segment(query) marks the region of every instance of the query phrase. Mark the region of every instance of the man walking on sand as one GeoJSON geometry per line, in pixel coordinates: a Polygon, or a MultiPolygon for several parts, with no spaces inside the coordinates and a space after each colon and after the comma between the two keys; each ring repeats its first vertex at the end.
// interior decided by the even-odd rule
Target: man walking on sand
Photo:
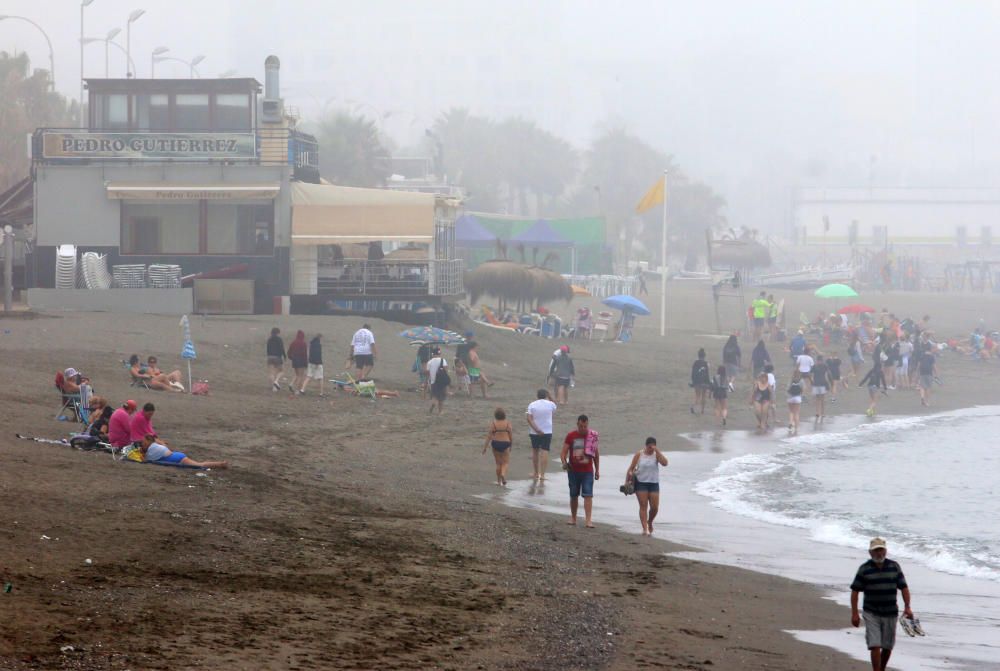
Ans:
{"type": "Polygon", "coordinates": [[[536,481],[545,480],[545,474],[549,458],[553,427],[553,415],[558,406],[551,400],[547,389],[539,389],[536,395],[537,399],[527,406],[526,418],[530,428],[529,433],[532,451],[533,477],[536,481]]]}
{"type": "Polygon", "coordinates": [[[365,323],[352,337],[351,348],[351,355],[358,373],[358,380],[366,380],[373,369],[376,352],[375,339],[369,324],[365,323]]]}
{"type": "Polygon", "coordinates": [[[591,520],[592,508],[593,487],[595,480],[599,480],[599,453],[597,432],[589,430],[589,418],[585,415],[579,415],[577,422],[577,428],[566,436],[560,457],[563,467],[567,471],[570,494],[570,506],[571,516],[567,524],[575,526],[577,521],[578,501],[581,494],[584,499],[585,525],[588,529],[594,527],[591,520]]]}
{"type": "Polygon", "coordinates": [[[859,593],[864,592],[863,615],[865,623],[866,641],[870,656],[873,671],[885,671],[894,645],[898,611],[896,592],[901,591],[904,604],[904,616],[912,620],[911,596],[903,573],[898,563],[886,557],[887,551],[886,542],[883,538],[877,537],[870,540],[869,553],[871,558],[860,566],[851,585],[851,622],[853,627],[859,627],[862,618],[858,610],[859,593]]]}

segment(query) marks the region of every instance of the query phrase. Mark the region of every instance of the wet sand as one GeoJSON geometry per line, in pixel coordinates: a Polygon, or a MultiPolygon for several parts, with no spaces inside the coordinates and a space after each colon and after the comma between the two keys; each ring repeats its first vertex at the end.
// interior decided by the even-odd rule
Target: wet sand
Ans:
{"type": "MultiPolygon", "coordinates": [[[[180,367],[181,331],[175,317],[66,314],[0,320],[4,408],[0,428],[0,582],[13,584],[11,593],[0,593],[0,668],[559,669],[660,667],[684,669],[865,669],[834,650],[801,643],[783,630],[842,627],[849,614],[804,584],[670,556],[670,524],[658,524],[657,538],[646,540],[600,525],[597,529],[569,528],[559,516],[513,509],[477,496],[494,488],[492,458],[479,452],[494,406],[503,405],[516,423],[510,479],[530,477],[530,452],[521,413],[542,381],[555,342],[477,328],[484,371],[497,381],[490,400],[450,398],[440,419],[411,391],[413,350],[395,335],[402,326],[372,319],[380,354],[375,374],[380,387],[402,391],[402,398],[371,402],[339,394],[298,398],[268,390],[262,345],[272,324],[282,327],[287,343],[296,328],[323,333],[327,378],[339,372],[358,319],[309,317],[197,317],[191,324],[199,356],[193,372],[212,383],[209,398],[134,390],[120,361],[131,353],[158,354],[162,366],[180,367]],[[229,459],[232,469],[205,473],[115,462],[107,455],[17,440],[14,433],[60,438],[69,427],[52,419],[59,404],[51,382],[56,369],[75,366],[93,377],[97,391],[117,404],[126,398],[157,403],[154,427],[175,446],[197,459],[229,459]]],[[[661,341],[656,316],[639,320],[633,344],[571,342],[579,376],[569,404],[557,413],[556,436],[569,431],[576,413],[587,412],[607,454],[629,454],[651,433],[667,450],[690,449],[676,434],[714,426],[712,418],[690,415],[687,381],[694,350],[705,345],[714,364],[723,341],[716,336],[707,286],[670,288],[670,331],[661,341]]],[[[964,334],[1000,305],[993,297],[890,295],[867,301],[917,317],[928,311],[943,334],[964,334]]],[[[931,410],[997,401],[981,366],[947,357],[940,366],[946,382],[931,410]]],[[[895,395],[881,404],[886,412],[921,412],[916,396],[895,395]]],[[[787,294],[790,312],[827,307],[810,296],[787,294]]],[[[730,426],[752,428],[750,409],[734,399],[730,426]]],[[[866,395],[859,390],[840,402],[842,412],[863,412],[866,395]]],[[[565,316],[593,298],[555,308],[565,316]]],[[[551,486],[562,486],[562,474],[550,465],[551,486]]],[[[661,505],[669,510],[669,485],[661,505]]]]}

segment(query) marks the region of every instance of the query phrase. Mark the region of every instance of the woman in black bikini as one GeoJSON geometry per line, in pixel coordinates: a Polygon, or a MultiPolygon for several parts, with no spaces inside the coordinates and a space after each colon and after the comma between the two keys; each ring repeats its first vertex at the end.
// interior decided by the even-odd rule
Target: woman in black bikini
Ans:
{"type": "Polygon", "coordinates": [[[483,449],[483,455],[491,446],[495,461],[497,482],[497,486],[507,486],[506,477],[512,443],[512,425],[506,418],[505,409],[497,408],[494,413],[494,419],[491,423],[483,449]]]}
{"type": "Polygon", "coordinates": [[[751,389],[751,404],[758,422],[758,429],[765,430],[768,428],[768,416],[772,393],[766,373],[761,372],[757,377],[754,384],[751,389]]]}

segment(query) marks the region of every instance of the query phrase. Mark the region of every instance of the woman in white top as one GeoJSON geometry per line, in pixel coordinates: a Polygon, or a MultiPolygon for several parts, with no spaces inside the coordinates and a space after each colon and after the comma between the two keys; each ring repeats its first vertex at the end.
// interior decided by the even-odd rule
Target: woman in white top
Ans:
{"type": "Polygon", "coordinates": [[[653,534],[653,522],[658,512],[659,498],[659,466],[667,466],[668,460],[658,449],[656,439],[652,437],[647,437],[644,449],[636,452],[627,472],[626,479],[632,478],[639,505],[639,516],[644,536],[653,534]]]}

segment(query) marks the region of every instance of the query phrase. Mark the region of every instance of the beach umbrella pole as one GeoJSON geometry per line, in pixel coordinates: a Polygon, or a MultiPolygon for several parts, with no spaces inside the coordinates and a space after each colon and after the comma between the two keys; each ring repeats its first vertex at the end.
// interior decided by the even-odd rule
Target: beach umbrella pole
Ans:
{"type": "Polygon", "coordinates": [[[192,394],[192,382],[191,363],[189,358],[187,362],[188,382],[189,380],[188,388],[188,392],[192,394]]]}

